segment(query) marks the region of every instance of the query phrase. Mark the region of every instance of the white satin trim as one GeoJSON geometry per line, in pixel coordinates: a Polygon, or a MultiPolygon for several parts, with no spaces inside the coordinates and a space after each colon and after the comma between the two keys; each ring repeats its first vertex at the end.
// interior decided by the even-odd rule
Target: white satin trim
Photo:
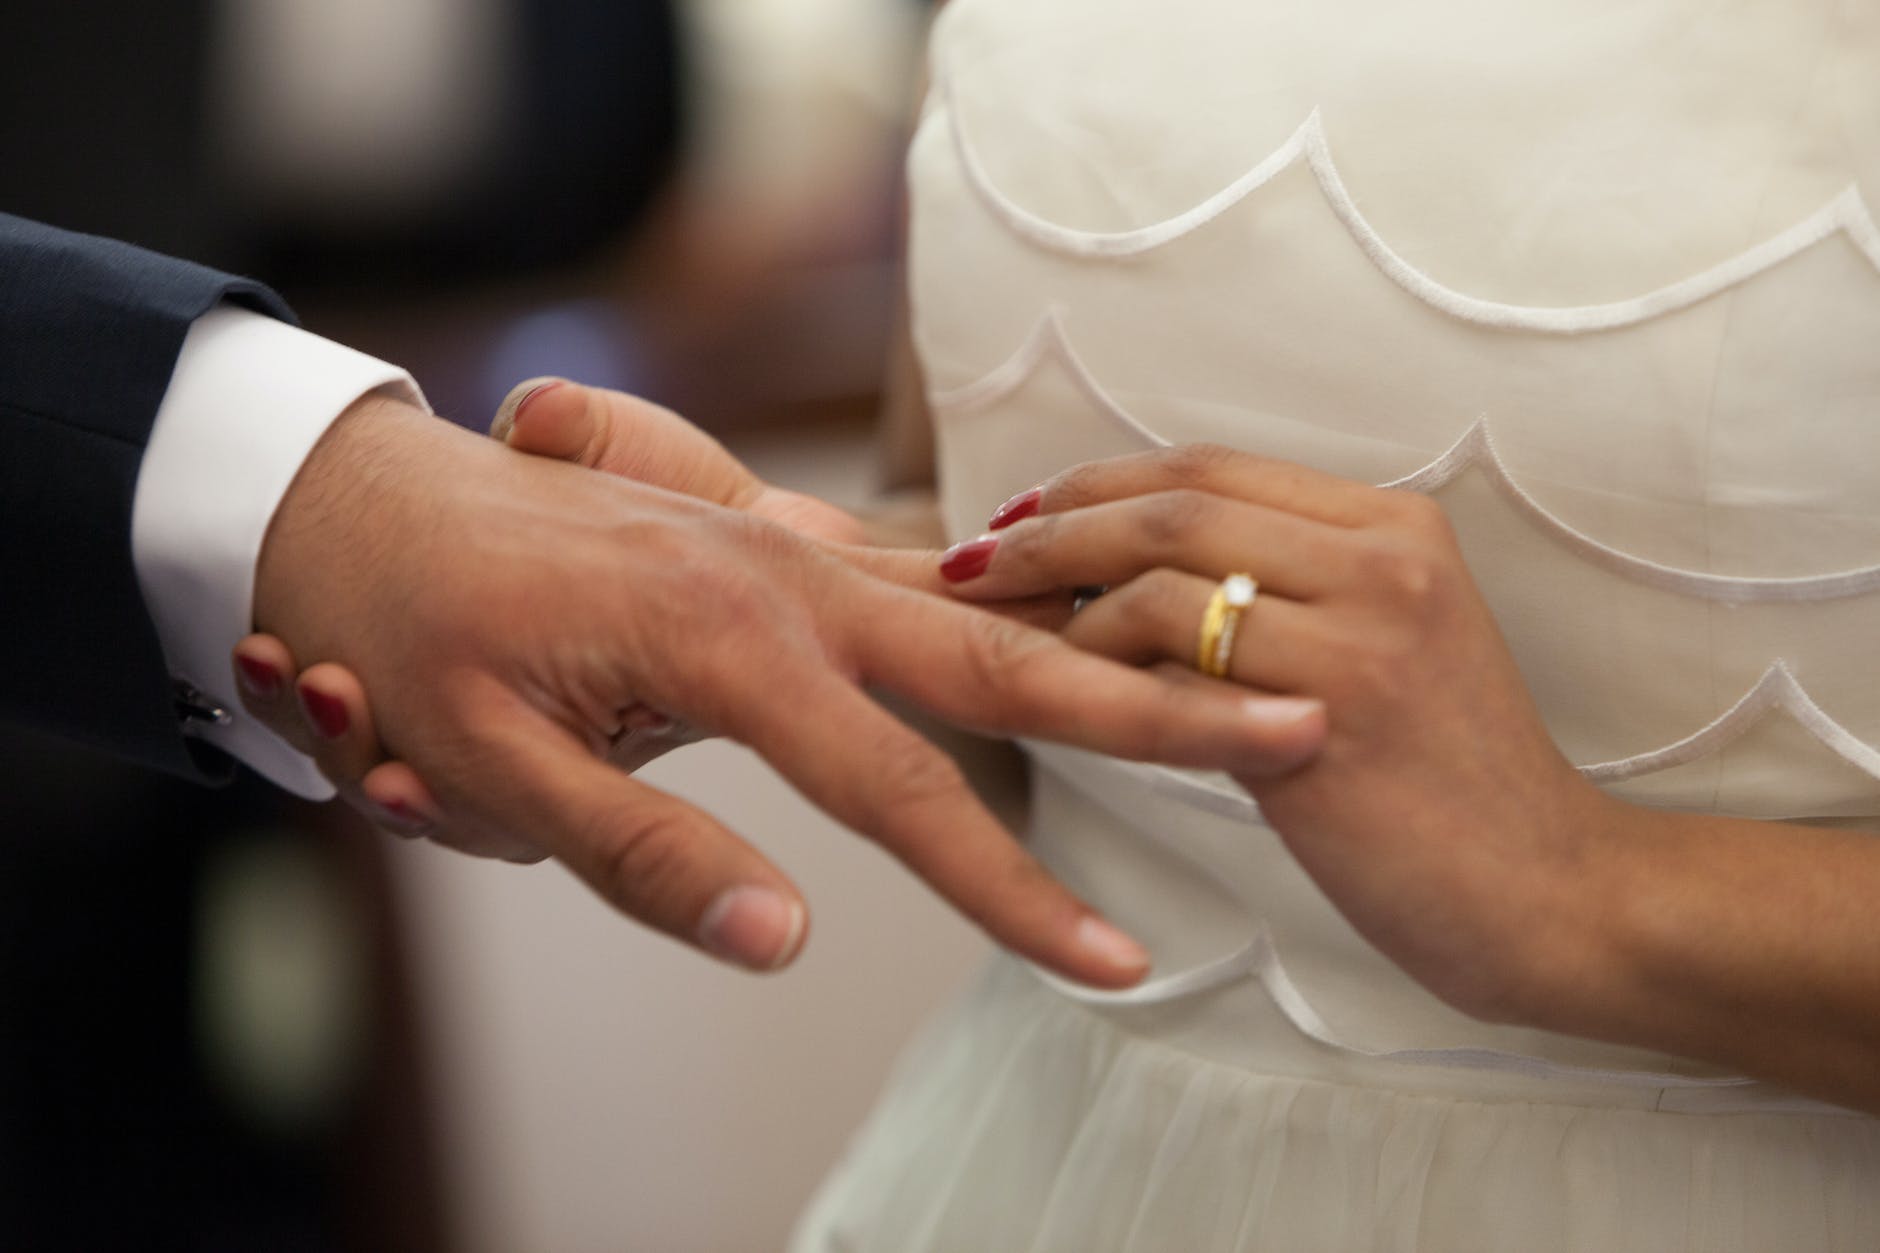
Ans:
{"type": "Polygon", "coordinates": [[[1467,1047],[1380,1050],[1356,1044],[1337,1033],[1309,1003],[1287,972],[1269,934],[1262,927],[1248,944],[1228,955],[1195,968],[1120,991],[1102,991],[1073,983],[1033,965],[1035,975],[1068,998],[1098,1006],[1123,1007],[1154,1005],[1224,987],[1254,977],[1293,1027],[1315,1042],[1338,1051],[1376,1061],[1513,1073],[1535,1078],[1580,1080],[1625,1087],[1668,1088],[1727,1088],[1749,1086],[1757,1081],[1743,1076],[1698,1077],[1659,1072],[1576,1066],[1504,1050],[1467,1047]]]}
{"type": "Polygon", "coordinates": [[[1608,762],[1576,767],[1590,781],[1605,783],[1621,781],[1681,765],[1721,750],[1778,709],[1785,711],[1822,744],[1863,773],[1880,781],[1880,752],[1828,716],[1802,686],[1784,660],[1776,660],[1747,693],[1722,715],[1691,735],[1659,749],[1608,762]]]}
{"type": "Polygon", "coordinates": [[[1315,109],[1280,147],[1222,189],[1176,216],[1133,229],[1105,232],[1084,230],[1055,223],[1019,205],[997,187],[968,136],[944,77],[937,92],[965,179],[990,210],[1016,234],[1051,251],[1089,259],[1137,256],[1168,244],[1215,220],[1303,157],[1330,208],[1372,262],[1412,296],[1456,318],[1485,325],[1558,334],[1581,334],[1631,325],[1698,303],[1790,258],[1837,233],[1844,233],[1880,271],[1880,231],[1857,185],[1852,184],[1808,216],[1766,240],[1699,273],[1644,294],[1608,303],[1553,307],[1519,305],[1478,298],[1446,286],[1410,264],[1365,219],[1336,169],[1319,109],[1315,109]]]}
{"type": "MultiPolygon", "coordinates": [[[[1541,529],[1590,562],[1632,580],[1678,594],[1731,604],[1758,602],[1802,602],[1845,598],[1880,590],[1880,563],[1817,575],[1781,577],[1730,576],[1673,567],[1613,548],[1557,518],[1515,480],[1496,450],[1486,417],[1476,420],[1450,448],[1419,470],[1376,486],[1429,493],[1447,485],[1473,466],[1481,469],[1508,500],[1541,529]]],[[[1173,443],[1137,418],[1106,392],[1072,346],[1059,309],[1047,310],[1015,354],[976,381],[930,394],[935,408],[969,412],[985,409],[1013,394],[1048,362],[1056,362],[1101,415],[1150,447],[1170,447],[1173,443]]]]}
{"type": "Polygon", "coordinates": [[[1427,493],[1443,488],[1472,466],[1480,468],[1512,503],[1531,520],[1588,561],[1644,584],[1692,597],[1729,603],[1814,601],[1849,597],[1880,589],[1880,564],[1817,575],[1780,577],[1728,576],[1677,568],[1623,552],[1585,534],[1554,516],[1515,481],[1496,451],[1486,418],[1478,419],[1452,447],[1428,465],[1404,477],[1378,486],[1427,493]]]}
{"type": "MultiPolygon", "coordinates": [[[[1332,1028],[1292,980],[1266,927],[1259,926],[1247,943],[1220,958],[1119,991],[1106,991],[1075,984],[1033,964],[1030,969],[1045,983],[1067,997],[1091,1005],[1109,1007],[1149,1007],[1223,988],[1250,978],[1256,979],[1290,1024],[1303,1035],[1330,1049],[1376,1061],[1514,1073],[1536,1078],[1569,1079],[1626,1087],[1710,1089],[1750,1086],[1757,1081],[1742,1076],[1696,1077],[1662,1072],[1578,1066],[1499,1049],[1476,1047],[1377,1049],[1351,1040],[1332,1028]]],[[[1157,826],[1134,823],[1130,825],[1219,885],[1232,898],[1235,894],[1230,880],[1157,826]]],[[[1083,790],[1079,767],[1050,751],[1032,754],[1039,765],[1083,790]]],[[[1106,762],[1103,768],[1149,777],[1153,790],[1166,793],[1166,770],[1137,763],[1106,762]]],[[[1256,803],[1242,795],[1230,815],[1243,821],[1265,825],[1256,803]]]]}
{"type": "MultiPolygon", "coordinates": [[[[1719,751],[1749,732],[1761,721],[1779,711],[1785,712],[1826,748],[1869,777],[1880,780],[1880,752],[1836,721],[1807,693],[1785,660],[1777,659],[1742,697],[1721,715],[1693,733],[1662,747],[1617,759],[1574,767],[1590,781],[1602,784],[1617,783],[1684,765],[1719,751]]],[[[1257,804],[1243,792],[1201,776],[1163,766],[1144,763],[1119,763],[1119,767],[1138,773],[1155,792],[1216,815],[1242,821],[1262,821],[1257,804]]]]}

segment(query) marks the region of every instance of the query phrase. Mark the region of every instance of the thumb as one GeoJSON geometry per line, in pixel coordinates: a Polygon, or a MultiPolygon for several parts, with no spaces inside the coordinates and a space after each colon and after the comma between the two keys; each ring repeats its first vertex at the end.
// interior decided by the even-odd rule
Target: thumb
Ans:
{"type": "Polygon", "coordinates": [[[866,529],[861,521],[846,510],[810,495],[765,484],[748,505],[749,513],[814,540],[833,545],[863,545],[867,538],[866,529]]]}
{"type": "Polygon", "coordinates": [[[533,719],[513,719],[501,745],[505,794],[492,805],[495,821],[547,850],[600,895],[630,917],[726,961],[757,971],[778,970],[796,958],[807,932],[807,912],[802,897],[786,876],[751,846],[697,808],[623,774],[589,755],[570,735],[533,719]]]}
{"type": "Polygon", "coordinates": [[[538,378],[520,384],[501,402],[490,433],[517,451],[570,462],[732,508],[746,509],[764,490],[765,484],[708,434],[673,411],[634,395],[556,378],[538,378]]]}

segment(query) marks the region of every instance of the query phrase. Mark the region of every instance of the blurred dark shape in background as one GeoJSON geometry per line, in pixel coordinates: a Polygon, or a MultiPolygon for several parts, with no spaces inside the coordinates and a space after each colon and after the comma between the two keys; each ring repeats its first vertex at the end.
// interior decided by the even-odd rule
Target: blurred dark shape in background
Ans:
{"type": "MultiPolygon", "coordinates": [[[[393,1249],[421,1253],[454,1247],[399,935],[399,910],[376,838],[339,807],[302,805],[249,777],[225,790],[204,790],[0,728],[0,1248],[25,1251],[393,1249]]],[[[591,264],[630,238],[668,182],[681,141],[682,74],[675,14],[665,0],[517,0],[491,5],[488,72],[461,86],[461,112],[484,123],[447,178],[355,212],[311,196],[260,196],[228,161],[246,133],[226,98],[228,61],[266,6],[206,0],[6,0],[0,31],[0,209],[214,263],[276,283],[315,328],[426,372],[399,325],[448,322],[451,298],[591,264]],[[348,336],[348,309],[365,309],[381,335],[348,336]]],[[[607,382],[629,382],[627,317],[609,303],[588,303],[556,321],[515,300],[469,295],[493,340],[511,345],[500,385],[471,356],[431,394],[476,403],[586,333],[582,357],[607,382]]],[[[290,174],[297,151],[272,152],[290,174]]]]}
{"type": "MultiPolygon", "coordinates": [[[[667,180],[679,151],[682,72],[675,13],[665,0],[528,0],[496,6],[490,18],[491,56],[468,59],[479,80],[450,95],[448,105],[476,119],[465,159],[414,194],[391,169],[377,172],[386,190],[342,202],[257,195],[229,158],[275,138],[256,130],[255,101],[243,85],[276,69],[254,56],[257,7],[200,0],[69,0],[53,6],[10,2],[4,25],[7,72],[0,85],[0,144],[7,211],[257,275],[293,293],[364,290],[381,300],[411,289],[475,283],[587,260],[635,223],[667,180]]],[[[264,155],[289,168],[310,158],[288,151],[264,155]]]]}

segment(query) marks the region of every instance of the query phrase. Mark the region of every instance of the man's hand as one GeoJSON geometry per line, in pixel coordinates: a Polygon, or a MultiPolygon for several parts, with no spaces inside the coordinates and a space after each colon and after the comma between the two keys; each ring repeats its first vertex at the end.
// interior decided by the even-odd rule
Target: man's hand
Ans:
{"type": "Polygon", "coordinates": [[[334,659],[371,687],[377,734],[425,780],[473,838],[554,855],[631,916],[750,967],[783,965],[802,942],[804,905],[778,869],[707,816],[614,770],[598,758],[629,712],[647,706],[750,745],[823,809],[881,843],[1008,947],[1074,978],[1113,987],[1141,977],[1144,955],[1057,884],[999,828],[944,756],[867,699],[862,684],[880,685],[952,721],[994,732],[1056,738],[1113,754],[1204,767],[1286,770],[1314,752],[1324,727],[1316,715],[1274,721],[1232,688],[1174,684],[1074,651],[1050,635],[874,578],[777,525],[676,493],[509,451],[388,400],[367,399],[341,419],[309,460],[278,513],[258,569],[256,620],[300,655],[334,659]]]}
{"type": "Polygon", "coordinates": [[[837,544],[861,544],[865,538],[860,520],[818,498],[772,486],[754,474],[705,431],[663,406],[616,390],[588,387],[558,378],[531,379],[512,389],[497,411],[489,435],[519,451],[559,460],[652,485],[751,514],[814,539],[837,544]]]}

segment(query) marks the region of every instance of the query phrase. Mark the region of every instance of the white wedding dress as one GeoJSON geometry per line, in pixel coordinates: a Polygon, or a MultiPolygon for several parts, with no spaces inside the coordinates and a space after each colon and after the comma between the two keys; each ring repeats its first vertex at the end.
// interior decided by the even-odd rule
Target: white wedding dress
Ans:
{"type": "MultiPolygon", "coordinates": [[[[1171,443],[1210,440],[1432,495],[1444,505],[1559,744],[1596,781],[1641,804],[1880,828],[1880,228],[1880,4],[1826,0],[953,0],[936,27],[932,92],[912,153],[915,330],[938,428],[944,511],[957,536],[976,534],[999,501],[1071,463],[1171,443]]],[[[1093,997],[1004,959],[916,1047],[797,1232],[798,1253],[1222,1253],[1253,1250],[1770,1251],[1880,1249],[1880,1122],[1682,1060],[1467,1019],[1425,993],[1351,931],[1230,781],[1037,746],[1033,845],[1066,879],[1153,947],[1157,970],[1142,990],[1093,997]]]]}

